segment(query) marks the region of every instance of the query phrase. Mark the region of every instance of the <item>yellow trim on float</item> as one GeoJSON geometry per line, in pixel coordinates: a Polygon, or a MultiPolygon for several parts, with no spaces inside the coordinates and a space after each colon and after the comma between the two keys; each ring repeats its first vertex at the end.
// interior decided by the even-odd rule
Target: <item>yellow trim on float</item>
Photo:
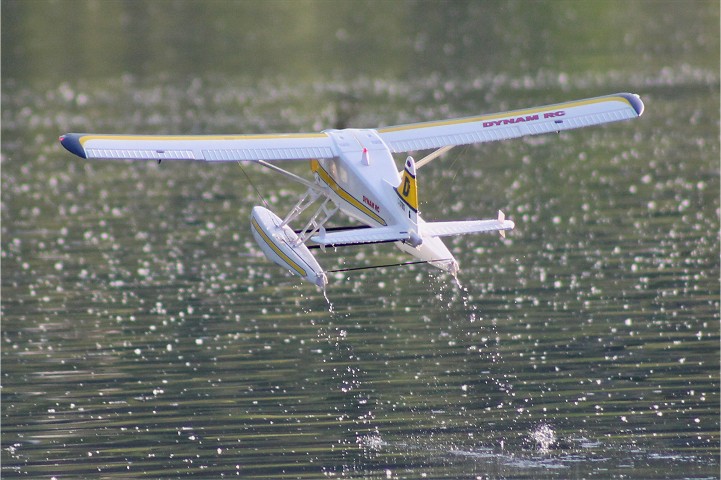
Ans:
{"type": "Polygon", "coordinates": [[[359,210],[364,214],[372,218],[383,226],[388,226],[384,219],[368,208],[340,186],[333,178],[320,164],[319,160],[311,160],[311,169],[314,173],[318,173],[322,180],[337,194],[351,205],[359,210]]]}
{"type": "Polygon", "coordinates": [[[455,125],[511,117],[521,116],[551,110],[555,108],[570,108],[612,101],[621,101],[634,108],[630,101],[626,98],[622,96],[613,96],[609,97],[601,97],[579,101],[575,101],[527,109],[504,112],[496,114],[485,115],[455,119],[444,121],[434,121],[395,126],[378,129],[378,133],[387,133],[425,128],[455,125]]]}
{"type": "Polygon", "coordinates": [[[271,247],[280,258],[284,261],[298,274],[302,277],[306,277],[307,275],[306,271],[291,259],[275,245],[272,241],[260,227],[255,218],[252,218],[252,224],[255,229],[261,236],[263,238],[267,245],[271,247]]]}

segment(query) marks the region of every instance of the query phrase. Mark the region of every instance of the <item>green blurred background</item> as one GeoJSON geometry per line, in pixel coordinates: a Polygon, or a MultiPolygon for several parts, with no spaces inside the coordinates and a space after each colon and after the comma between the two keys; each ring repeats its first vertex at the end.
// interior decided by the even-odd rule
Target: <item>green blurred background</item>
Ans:
{"type": "Polygon", "coordinates": [[[130,75],[142,77],[160,74],[201,76],[209,73],[260,76],[283,75],[303,81],[325,77],[362,75],[407,79],[432,73],[462,75],[489,72],[527,73],[542,69],[559,72],[616,70],[630,72],[659,68],[659,61],[671,69],[683,64],[712,69],[718,65],[718,2],[661,0],[639,1],[612,0],[500,1],[382,1],[280,0],[254,1],[100,0],[88,1],[66,0],[44,1],[3,0],[2,7],[2,72],[4,78],[52,80],[130,75]]]}

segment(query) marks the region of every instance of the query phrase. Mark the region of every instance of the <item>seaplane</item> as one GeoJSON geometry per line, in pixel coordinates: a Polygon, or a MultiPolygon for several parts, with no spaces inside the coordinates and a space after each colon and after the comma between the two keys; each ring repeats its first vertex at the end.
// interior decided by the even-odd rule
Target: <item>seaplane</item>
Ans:
{"type": "Polygon", "coordinates": [[[609,95],[499,113],[375,128],[330,129],[315,133],[220,135],[142,135],[71,133],[60,136],[59,141],[68,151],[84,159],[169,161],[250,162],[266,168],[306,187],[306,191],[283,218],[261,204],[252,208],[250,223],[252,235],[267,258],[304,280],[325,289],[329,279],[310,250],[383,243],[392,243],[416,259],[407,263],[427,263],[455,275],[459,270],[459,263],[443,242],[443,237],[484,232],[499,232],[502,236],[515,225],[499,209],[497,218],[483,220],[427,221],[420,215],[417,176],[420,169],[456,146],[504,140],[568,130],[636,118],[643,114],[644,104],[639,96],[631,93],[609,95]],[[311,163],[312,181],[280,167],[278,161],[303,161],[311,163]],[[408,155],[400,170],[393,155],[431,151],[419,161],[408,155]],[[348,226],[332,226],[331,219],[340,214],[358,223],[348,226]]]}

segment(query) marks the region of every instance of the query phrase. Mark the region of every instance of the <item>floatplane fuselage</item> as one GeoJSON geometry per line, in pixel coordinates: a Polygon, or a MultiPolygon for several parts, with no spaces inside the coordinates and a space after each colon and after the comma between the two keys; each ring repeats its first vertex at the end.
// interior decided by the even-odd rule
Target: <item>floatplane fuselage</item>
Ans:
{"type": "MultiPolygon", "coordinates": [[[[407,157],[403,170],[399,172],[392,154],[375,130],[366,129],[324,130],[335,145],[336,157],[311,161],[314,183],[284,220],[262,206],[255,206],[251,215],[254,237],[266,256],[305,279],[323,287],[327,281],[325,274],[304,244],[309,240],[322,248],[377,243],[394,242],[400,249],[418,259],[454,274],[459,270],[458,262],[438,236],[424,235],[426,222],[420,217],[415,163],[412,157],[407,157]],[[347,227],[328,231],[325,227],[326,222],[338,211],[370,228],[347,227]],[[302,230],[294,231],[285,227],[311,205],[321,203],[312,218],[302,230]]],[[[502,219],[476,223],[479,231],[498,230],[502,232],[513,229],[513,221],[502,219]]],[[[463,222],[466,228],[472,228],[471,222],[463,222]]]]}

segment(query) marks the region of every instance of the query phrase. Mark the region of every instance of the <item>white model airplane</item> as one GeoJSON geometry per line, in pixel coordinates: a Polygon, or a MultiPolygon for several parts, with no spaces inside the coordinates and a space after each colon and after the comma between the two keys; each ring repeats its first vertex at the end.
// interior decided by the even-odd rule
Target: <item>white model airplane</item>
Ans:
{"type": "Polygon", "coordinates": [[[391,242],[417,259],[455,274],[459,268],[457,261],[441,240],[443,236],[495,231],[502,235],[515,227],[499,210],[498,219],[465,221],[428,222],[420,217],[416,171],[454,146],[494,141],[565,130],[635,118],[643,113],[644,106],[639,96],[627,93],[611,95],[501,113],[372,129],[326,130],[320,133],[300,134],[154,136],[140,135],[67,134],[60,137],[61,145],[74,154],[86,159],[141,160],[200,160],[210,162],[255,162],[306,186],[307,191],[283,219],[262,206],[254,206],[250,217],[252,234],[267,258],[302,278],[323,288],[327,283],[326,275],[308,248],[325,247],[391,242]],[[310,161],[314,179],[310,181],[282,169],[272,162],[281,161],[310,161]],[[399,172],[392,154],[432,149],[435,151],[418,162],[407,156],[403,170],[399,172]],[[363,224],[355,227],[326,228],[326,224],[339,211],[363,224]],[[299,230],[288,226],[315,203],[315,211],[299,230]]]}

